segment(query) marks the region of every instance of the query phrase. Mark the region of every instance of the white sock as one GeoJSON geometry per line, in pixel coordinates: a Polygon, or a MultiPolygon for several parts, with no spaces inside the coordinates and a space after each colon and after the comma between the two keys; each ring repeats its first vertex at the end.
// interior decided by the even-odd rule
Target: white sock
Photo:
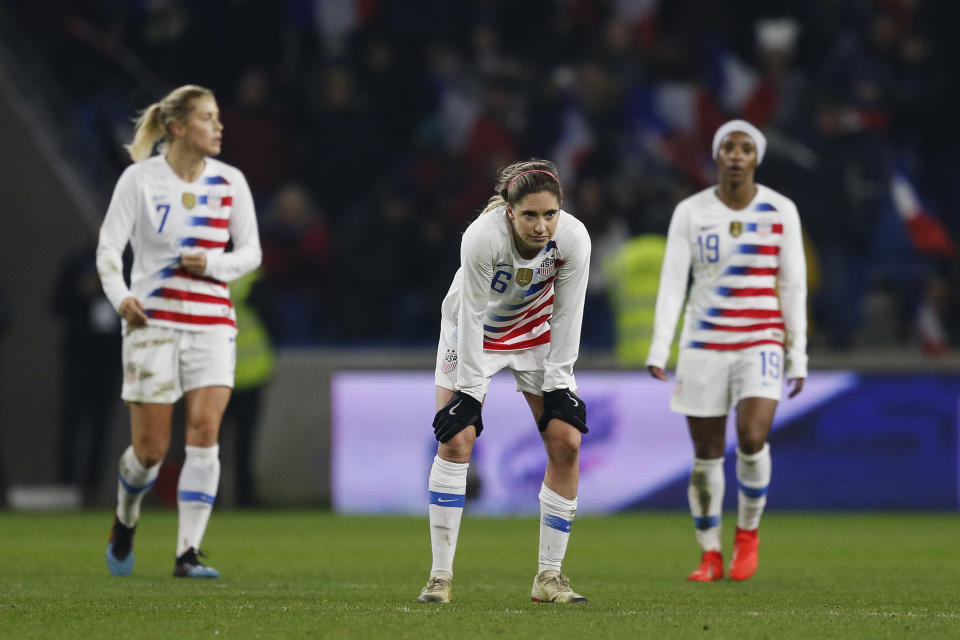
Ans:
{"type": "Polygon", "coordinates": [[[538,575],[546,570],[554,570],[559,572],[565,555],[570,535],[571,527],[577,508],[577,498],[569,500],[556,493],[543,484],[539,494],[541,510],[539,551],[538,562],[538,575]]]}
{"type": "Polygon", "coordinates": [[[177,550],[177,558],[190,548],[199,549],[216,498],[220,476],[219,446],[201,447],[186,445],[186,457],[180,475],[178,485],[178,508],[179,516],[177,550]]]}
{"type": "Polygon", "coordinates": [[[767,499],[767,492],[772,472],[772,463],[769,444],[765,443],[762,449],[758,453],[747,455],[737,448],[737,459],[736,474],[738,482],[738,528],[750,530],[758,529],[760,521],[767,499]]]}
{"type": "Polygon", "coordinates": [[[132,527],[136,525],[140,516],[140,508],[143,497],[156,481],[161,463],[148,468],[144,467],[135,456],[132,444],[124,451],[119,460],[118,489],[118,501],[116,513],[118,519],[123,526],[132,527]]]}
{"type": "Polygon", "coordinates": [[[724,457],[713,459],[703,459],[695,458],[688,489],[688,501],[695,525],[697,541],[703,551],[721,551],[721,517],[725,483],[723,467],[724,457]]]}
{"type": "Polygon", "coordinates": [[[430,577],[438,575],[448,577],[452,576],[453,571],[452,567],[457,545],[460,524],[464,506],[469,463],[458,463],[446,461],[435,455],[429,478],[428,486],[429,496],[429,516],[433,562],[430,577]]]}

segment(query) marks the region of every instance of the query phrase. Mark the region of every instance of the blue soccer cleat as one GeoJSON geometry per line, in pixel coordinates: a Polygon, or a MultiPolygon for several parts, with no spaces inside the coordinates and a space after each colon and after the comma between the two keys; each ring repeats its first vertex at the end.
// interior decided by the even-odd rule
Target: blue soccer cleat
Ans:
{"type": "Polygon", "coordinates": [[[106,551],[106,563],[111,574],[115,576],[127,576],[132,574],[134,566],[134,555],[132,547],[132,543],[135,527],[126,527],[115,518],[106,551]]]}
{"type": "Polygon", "coordinates": [[[198,558],[204,554],[191,547],[183,554],[176,559],[175,567],[173,573],[173,577],[200,578],[216,578],[220,577],[219,571],[202,563],[198,558]]]}

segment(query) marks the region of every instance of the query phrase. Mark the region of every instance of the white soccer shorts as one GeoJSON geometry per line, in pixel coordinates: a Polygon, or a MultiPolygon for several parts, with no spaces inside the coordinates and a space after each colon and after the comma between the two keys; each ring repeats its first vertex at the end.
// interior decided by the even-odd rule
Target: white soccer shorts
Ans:
{"type": "MultiPolygon", "coordinates": [[[[512,370],[516,383],[516,390],[536,395],[543,395],[544,365],[550,349],[549,343],[517,351],[483,351],[479,365],[485,378],[483,393],[485,397],[492,376],[504,368],[512,370]]],[[[457,325],[446,318],[442,318],[435,372],[435,385],[451,390],[456,390],[457,373],[459,365],[459,354],[457,350],[457,325]]]]}
{"type": "Polygon", "coordinates": [[[130,332],[124,336],[122,350],[123,374],[122,397],[123,401],[171,404],[176,402],[186,391],[209,386],[233,387],[236,358],[235,330],[230,327],[218,327],[203,331],[187,331],[149,325],[130,332]]]}
{"type": "Polygon", "coordinates": [[[684,348],[680,350],[676,373],[675,387],[670,402],[670,409],[685,416],[701,417],[717,417],[727,415],[731,407],[744,398],[756,397],[767,398],[779,401],[782,393],[785,361],[782,347],[775,345],[760,345],[746,349],[735,351],[716,351],[704,349],[684,348]]]}

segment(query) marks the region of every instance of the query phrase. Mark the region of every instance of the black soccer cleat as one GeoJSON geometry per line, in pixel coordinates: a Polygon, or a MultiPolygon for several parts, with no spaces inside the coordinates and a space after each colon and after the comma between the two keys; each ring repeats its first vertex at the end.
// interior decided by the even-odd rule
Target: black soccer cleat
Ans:
{"type": "Polygon", "coordinates": [[[216,578],[220,577],[219,571],[202,563],[198,558],[203,556],[203,553],[191,547],[176,559],[175,567],[173,573],[173,577],[202,578],[216,578]]]}
{"type": "Polygon", "coordinates": [[[111,574],[117,576],[127,576],[132,573],[134,566],[134,555],[132,547],[132,542],[136,527],[126,527],[115,517],[106,552],[106,560],[108,568],[111,574]]]}

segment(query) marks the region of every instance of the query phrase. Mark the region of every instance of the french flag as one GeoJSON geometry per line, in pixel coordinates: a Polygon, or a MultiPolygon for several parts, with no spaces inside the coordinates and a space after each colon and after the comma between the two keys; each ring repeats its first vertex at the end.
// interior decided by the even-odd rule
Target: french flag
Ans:
{"type": "Polygon", "coordinates": [[[738,115],[761,129],[770,122],[780,103],[780,95],[775,87],[755,70],[718,42],[711,42],[706,45],[705,49],[708,84],[721,107],[728,113],[738,115]]]}
{"type": "Polygon", "coordinates": [[[563,115],[560,135],[553,150],[553,157],[559,173],[563,178],[565,183],[574,183],[576,178],[576,171],[582,163],[583,159],[594,149],[595,137],[589,122],[578,105],[572,101],[567,106],[563,115]]]}
{"type": "Polygon", "coordinates": [[[956,256],[956,246],[941,221],[932,215],[926,210],[912,181],[904,168],[898,166],[893,169],[890,179],[890,190],[892,202],[897,213],[906,226],[913,246],[922,253],[941,258],[951,259],[956,256]]]}

